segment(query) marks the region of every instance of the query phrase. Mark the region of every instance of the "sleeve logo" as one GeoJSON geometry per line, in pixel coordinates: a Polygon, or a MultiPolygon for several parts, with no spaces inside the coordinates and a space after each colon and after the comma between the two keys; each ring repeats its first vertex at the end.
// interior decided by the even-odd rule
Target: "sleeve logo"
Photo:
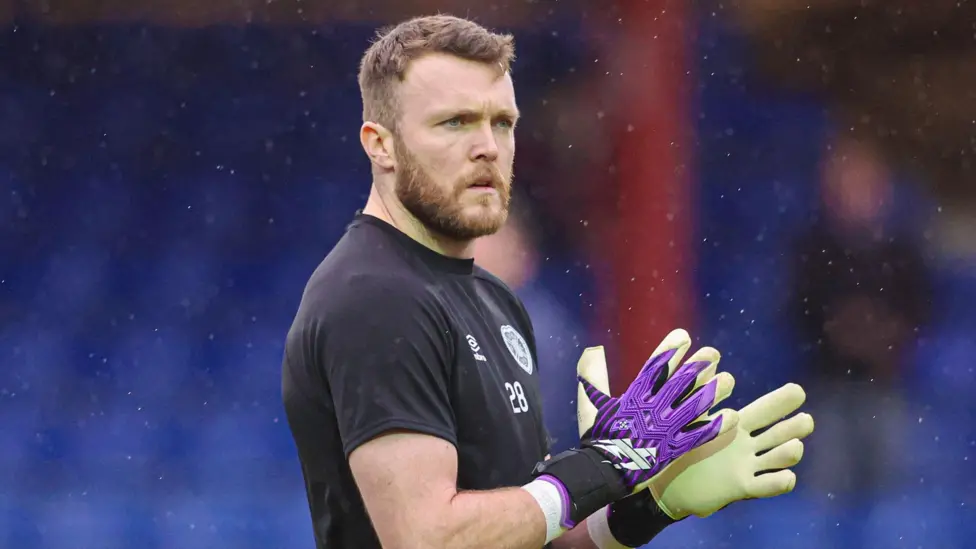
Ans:
{"type": "Polygon", "coordinates": [[[475,360],[482,362],[486,362],[486,357],[481,353],[481,349],[479,344],[475,338],[472,335],[468,334],[465,338],[474,356],[475,360]]]}
{"type": "Polygon", "coordinates": [[[533,359],[526,341],[516,329],[509,325],[503,325],[500,329],[503,340],[506,346],[521,368],[531,375],[533,371],[533,359]]]}

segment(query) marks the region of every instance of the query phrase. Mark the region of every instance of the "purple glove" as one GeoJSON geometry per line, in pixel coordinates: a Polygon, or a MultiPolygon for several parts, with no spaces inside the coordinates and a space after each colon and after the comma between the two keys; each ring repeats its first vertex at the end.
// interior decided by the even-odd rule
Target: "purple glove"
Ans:
{"type": "Polygon", "coordinates": [[[677,367],[692,343],[686,331],[678,329],[670,333],[656,350],[628,389],[618,397],[610,397],[606,361],[601,347],[586,348],[578,364],[578,422],[582,448],[569,450],[538,463],[532,473],[534,480],[523,487],[538,501],[547,521],[547,543],[600,509],[644,490],[678,458],[737,425],[739,417],[735,411],[723,410],[712,416],[706,415],[713,406],[730,395],[734,384],[732,376],[724,372],[716,374],[720,353],[709,347],[701,348],[683,366],[677,367]]]}
{"type": "Polygon", "coordinates": [[[595,449],[622,474],[623,483],[632,494],[647,488],[651,480],[677,458],[715,438],[719,433],[733,427],[737,418],[730,411],[711,418],[703,418],[711,408],[730,395],[734,381],[728,373],[716,374],[718,353],[709,348],[704,348],[675,370],[691,343],[690,338],[685,330],[676,330],[670,333],[643,367],[628,389],[618,397],[610,397],[605,366],[587,360],[587,352],[580,361],[579,370],[581,412],[579,416],[582,446],[595,449]]]}

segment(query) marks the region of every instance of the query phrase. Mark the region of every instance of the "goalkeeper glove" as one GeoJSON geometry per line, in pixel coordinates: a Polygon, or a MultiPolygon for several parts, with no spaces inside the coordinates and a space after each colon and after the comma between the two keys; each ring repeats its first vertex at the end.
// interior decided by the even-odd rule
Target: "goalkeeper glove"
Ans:
{"type": "Polygon", "coordinates": [[[610,397],[606,363],[594,360],[585,351],[578,364],[578,417],[582,444],[598,449],[615,467],[623,472],[626,486],[633,493],[639,492],[676,459],[735,427],[736,422],[733,411],[705,418],[707,411],[730,395],[735,381],[729,373],[716,374],[718,352],[708,348],[700,349],[680,367],[675,369],[691,345],[688,333],[679,329],[670,333],[654,352],[631,386],[618,398],[610,397]]]}
{"type": "Polygon", "coordinates": [[[611,502],[646,490],[654,478],[684,454],[735,428],[738,418],[734,411],[729,410],[707,417],[708,410],[731,394],[735,380],[728,373],[716,374],[716,351],[704,349],[680,364],[692,341],[684,330],[675,330],[665,339],[646,363],[628,389],[618,397],[611,397],[607,388],[606,368],[585,368],[588,361],[581,359],[579,371],[581,406],[584,401],[587,427],[581,436],[581,449],[567,451],[539,464],[532,473],[537,479],[525,487],[539,502],[547,516],[547,542],[611,502]]]}
{"type": "MultiPolygon", "coordinates": [[[[813,432],[814,426],[812,416],[804,413],[782,420],[799,408],[805,400],[805,393],[799,385],[787,384],[749,404],[738,412],[739,421],[735,429],[726,432],[710,442],[684,454],[651,481],[648,491],[623,499],[611,505],[607,513],[594,515],[590,527],[591,534],[601,547],[637,547],[645,544],[667,525],[690,515],[705,517],[736,501],[745,499],[768,498],[790,492],[795,485],[796,475],[787,468],[796,465],[802,457],[803,447],[801,440],[813,432]]],[[[602,347],[585,350],[579,368],[594,372],[606,372],[606,362],[602,347]]],[[[583,401],[578,404],[581,433],[589,428],[591,411],[583,401]]],[[[592,375],[607,387],[605,373],[592,375]]],[[[713,350],[715,363],[719,360],[718,352],[713,350]]]]}

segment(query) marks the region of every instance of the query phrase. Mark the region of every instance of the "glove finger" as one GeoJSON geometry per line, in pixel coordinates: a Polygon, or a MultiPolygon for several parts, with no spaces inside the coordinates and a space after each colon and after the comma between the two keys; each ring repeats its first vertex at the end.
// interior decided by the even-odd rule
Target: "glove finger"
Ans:
{"type": "Polygon", "coordinates": [[[757,469],[760,471],[769,471],[789,468],[799,463],[803,456],[804,448],[803,442],[797,439],[792,439],[772,449],[757,457],[757,469]]]}
{"type": "Polygon", "coordinates": [[[710,416],[705,421],[696,421],[686,426],[681,433],[675,436],[675,442],[687,440],[689,437],[695,440],[694,444],[688,449],[700,447],[704,445],[725,433],[736,428],[740,420],[737,411],[730,409],[724,409],[710,416]]]}
{"type": "Polygon", "coordinates": [[[720,372],[715,377],[711,383],[715,383],[715,395],[712,401],[711,407],[714,407],[726,399],[732,394],[735,384],[735,379],[729,372],[720,372]]]}
{"type": "MultiPolygon", "coordinates": [[[[709,391],[715,388],[709,386],[707,382],[714,379],[714,375],[709,379],[707,372],[711,367],[711,363],[707,361],[690,361],[679,366],[671,377],[665,380],[661,386],[652,388],[652,393],[661,401],[669,402],[673,408],[683,405],[690,400],[699,380],[703,378],[706,384],[698,388],[699,391],[709,391]]],[[[701,412],[707,411],[710,406],[706,406],[701,412]]]]}
{"type": "Polygon", "coordinates": [[[675,329],[665,337],[642,368],[638,376],[644,375],[657,377],[657,371],[666,368],[665,379],[669,378],[678,367],[691,345],[690,335],[683,329],[675,329]]]}
{"type": "Polygon", "coordinates": [[[586,348],[579,359],[577,369],[579,381],[578,385],[577,406],[578,433],[581,438],[594,426],[600,408],[609,398],[609,383],[604,349],[602,346],[586,348]]]}
{"type": "MultiPolygon", "coordinates": [[[[684,393],[675,400],[673,406],[694,406],[701,413],[695,418],[700,419],[707,414],[714,407],[729,397],[734,389],[735,381],[734,377],[728,372],[720,372],[712,377],[705,385],[697,387],[694,391],[690,383],[684,393]]],[[[666,394],[662,392],[662,397],[666,394]]]]}
{"type": "Polygon", "coordinates": [[[715,414],[712,421],[720,420],[718,432],[717,431],[716,436],[721,435],[736,428],[741,420],[738,412],[731,409],[723,409],[715,414]]]}
{"type": "Polygon", "coordinates": [[[592,428],[598,422],[600,418],[605,416],[612,411],[612,408],[604,408],[613,399],[597,389],[584,378],[578,378],[579,383],[578,396],[577,414],[579,434],[581,438],[585,438],[584,434],[592,428]]]}
{"type": "Polygon", "coordinates": [[[775,472],[763,474],[753,478],[748,485],[747,493],[749,498],[768,498],[784,494],[792,491],[796,483],[796,476],[794,472],[788,469],[784,469],[775,472]]]}
{"type": "Polygon", "coordinates": [[[710,381],[715,376],[721,357],[719,351],[711,347],[703,347],[697,351],[685,361],[686,365],[698,362],[708,364],[698,375],[695,382],[694,387],[696,389],[710,381]]]}
{"type": "Polygon", "coordinates": [[[605,351],[603,346],[585,348],[578,362],[577,369],[578,376],[587,380],[597,390],[608,396],[610,391],[605,351]]]}
{"type": "Polygon", "coordinates": [[[794,383],[789,383],[757,399],[740,410],[743,429],[750,433],[768,426],[792,413],[802,405],[806,397],[805,393],[801,386],[794,383]]]}
{"type": "MultiPolygon", "coordinates": [[[[696,362],[707,362],[708,366],[698,374],[695,383],[695,390],[718,377],[716,389],[716,395],[713,404],[714,407],[730,396],[734,388],[735,382],[734,378],[731,374],[725,373],[716,375],[717,368],[721,358],[721,354],[718,350],[711,347],[703,347],[694,353],[686,362],[687,365],[696,362]]],[[[697,421],[705,421],[710,412],[706,412],[699,417],[697,421]]]]}
{"type": "Polygon", "coordinates": [[[814,429],[814,421],[811,415],[806,413],[801,413],[780,422],[774,425],[754,438],[754,447],[757,452],[761,452],[778,446],[792,439],[803,439],[812,433],[814,429]]]}

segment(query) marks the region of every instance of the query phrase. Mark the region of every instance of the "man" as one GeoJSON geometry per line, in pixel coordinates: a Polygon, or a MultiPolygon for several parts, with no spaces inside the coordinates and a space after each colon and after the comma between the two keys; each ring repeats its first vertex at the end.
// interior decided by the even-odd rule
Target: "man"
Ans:
{"type": "MultiPolygon", "coordinates": [[[[707,413],[731,392],[732,376],[716,373],[718,352],[706,347],[682,363],[691,341],[680,329],[662,343],[626,393],[610,398],[602,356],[592,350],[581,359],[581,447],[552,458],[540,411],[535,344],[531,324],[520,301],[499,280],[472,264],[473,241],[498,230],[507,218],[514,153],[514,128],[519,115],[508,68],[514,54],[511,37],[494,34],[471,22],[445,15],[409,20],[381,36],[364,55],[359,76],[365,111],[360,141],[372,165],[373,183],[367,205],[310,279],[286,343],[283,365],[283,399],[303,468],[318,547],[370,549],[481,548],[538,549],[552,542],[553,547],[604,548],[640,545],[693,505],[666,511],[669,486],[681,484],[682,471],[694,463],[681,460],[699,450],[697,461],[720,450],[706,443],[738,432],[736,412],[707,413]]],[[[786,467],[777,448],[770,468],[786,467]]],[[[764,495],[750,489],[738,498],[764,495]]]]}

